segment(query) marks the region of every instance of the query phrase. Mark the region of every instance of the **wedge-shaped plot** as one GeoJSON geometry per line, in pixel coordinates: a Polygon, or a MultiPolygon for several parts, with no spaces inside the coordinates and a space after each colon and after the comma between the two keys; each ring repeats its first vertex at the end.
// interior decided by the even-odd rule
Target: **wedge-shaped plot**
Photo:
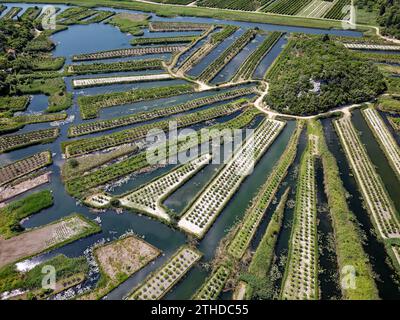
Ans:
{"type": "Polygon", "coordinates": [[[207,164],[208,164],[211,158],[210,154],[207,154],[195,159],[186,164],[183,165],[161,177],[156,179],[148,184],[129,194],[120,199],[121,205],[128,208],[135,209],[160,219],[170,221],[171,219],[162,204],[163,199],[164,199],[186,181],[207,164]]]}
{"type": "Polygon", "coordinates": [[[229,277],[232,271],[230,268],[222,265],[215,270],[193,297],[193,300],[216,300],[224,288],[229,277]]]}
{"type": "Polygon", "coordinates": [[[0,167],[0,186],[1,186],[14,180],[27,174],[51,164],[52,160],[51,155],[49,151],[45,151],[33,155],[29,157],[17,161],[2,167],[0,167]]]}
{"type": "Polygon", "coordinates": [[[289,247],[289,259],[286,272],[286,276],[283,284],[282,293],[282,298],[292,300],[303,300],[318,299],[318,286],[317,269],[318,265],[317,248],[317,225],[316,217],[317,213],[316,200],[316,186],[315,179],[314,156],[317,152],[317,146],[315,136],[310,136],[308,146],[304,153],[301,161],[296,196],[296,204],[292,235],[289,247]]]}
{"type": "Polygon", "coordinates": [[[400,238],[400,224],[396,215],[396,211],[387,192],[370,159],[351,121],[351,117],[346,117],[334,122],[337,131],[353,172],[369,211],[372,216],[379,233],[383,239],[394,238],[400,238]]]}
{"type": "Polygon", "coordinates": [[[44,226],[27,231],[19,235],[6,240],[0,238],[0,267],[27,257],[29,257],[51,249],[71,242],[78,239],[100,231],[100,227],[95,223],[77,214],[74,214],[44,226]]]}
{"type": "Polygon", "coordinates": [[[73,84],[74,88],[81,88],[97,86],[116,84],[127,83],[153,81],[168,80],[173,78],[170,74],[155,74],[153,75],[144,75],[134,76],[112,77],[95,78],[79,79],[73,80],[73,84]]]}
{"type": "Polygon", "coordinates": [[[235,193],[244,179],[255,164],[269,147],[282,130],[285,124],[284,122],[267,119],[258,127],[253,136],[246,141],[236,152],[211,183],[207,186],[180,220],[178,226],[183,230],[200,238],[202,238],[229,200],[235,193]]]}
{"type": "Polygon", "coordinates": [[[139,300],[157,300],[162,298],[191,268],[202,256],[200,252],[188,246],[183,246],[169,259],[167,263],[146,279],[143,284],[138,287],[128,299],[139,300]]]}
{"type": "Polygon", "coordinates": [[[379,143],[389,161],[389,162],[400,180],[400,149],[396,142],[378,113],[375,109],[369,108],[362,111],[366,120],[374,135],[377,139],[379,143]]]}

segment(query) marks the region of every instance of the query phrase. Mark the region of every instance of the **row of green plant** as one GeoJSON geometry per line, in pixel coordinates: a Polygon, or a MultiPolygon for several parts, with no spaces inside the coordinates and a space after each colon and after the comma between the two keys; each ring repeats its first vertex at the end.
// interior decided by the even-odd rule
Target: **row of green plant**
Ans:
{"type": "Polygon", "coordinates": [[[146,70],[163,69],[162,60],[156,59],[149,59],[147,60],[139,60],[121,61],[109,63],[98,63],[98,62],[90,64],[74,64],[67,67],[68,73],[77,74],[85,74],[108,73],[114,72],[137,71],[146,70]]]}
{"type": "Polygon", "coordinates": [[[224,265],[220,265],[210,276],[203,284],[198,290],[195,294],[192,299],[197,300],[216,300],[219,296],[221,292],[224,288],[229,277],[232,271],[230,267],[224,265]]]}
{"type": "Polygon", "coordinates": [[[161,44],[182,43],[186,43],[191,42],[197,39],[197,36],[174,36],[172,37],[158,37],[144,38],[137,37],[133,38],[130,42],[132,46],[139,45],[148,45],[161,44]]]}
{"type": "MultiPolygon", "coordinates": [[[[356,288],[351,288],[341,285],[342,295],[343,299],[356,300],[375,300],[379,298],[374,276],[368,256],[365,252],[363,246],[363,238],[356,218],[353,212],[349,208],[347,202],[347,192],[340,177],[340,173],[337,162],[334,156],[330,151],[326,143],[321,123],[316,121],[311,121],[308,127],[309,132],[318,137],[318,146],[323,167],[325,193],[327,197],[329,207],[329,211],[333,224],[336,253],[339,270],[343,270],[343,268],[350,265],[354,266],[356,273],[356,288]]],[[[340,284],[344,279],[345,273],[340,272],[340,284]]]]}
{"type": "Polygon", "coordinates": [[[0,98],[0,112],[7,111],[15,112],[20,111],[24,111],[27,107],[30,101],[30,100],[29,96],[3,96],[1,97],[0,98]]]}
{"type": "Polygon", "coordinates": [[[272,32],[263,42],[244,62],[235,75],[234,80],[242,79],[245,80],[250,79],[257,67],[272,48],[281,37],[284,34],[280,32],[272,32]]]}
{"type": "Polygon", "coordinates": [[[273,2],[273,3],[262,9],[262,11],[267,12],[269,12],[279,14],[290,15],[294,15],[298,13],[306,6],[312,2],[312,0],[277,0],[273,2]]]}
{"type": "Polygon", "coordinates": [[[243,221],[238,228],[238,230],[231,241],[227,249],[228,253],[237,259],[241,259],[248,247],[266,211],[274,199],[274,197],[294,160],[296,156],[298,141],[303,128],[302,123],[299,123],[294,134],[292,136],[287,147],[276,165],[272,170],[266,182],[262,186],[257,194],[252,201],[252,204],[246,211],[243,221]]]}
{"type": "Polygon", "coordinates": [[[267,0],[227,0],[223,1],[217,0],[197,0],[196,5],[204,7],[208,7],[228,9],[235,10],[250,11],[254,11],[256,10],[264,4],[267,0]]]}
{"type": "Polygon", "coordinates": [[[52,194],[50,190],[44,190],[32,194],[25,197],[20,200],[13,201],[2,208],[0,208],[0,234],[6,239],[10,238],[21,233],[24,229],[20,224],[21,220],[41,211],[53,205],[53,198],[52,194]]]}
{"type": "Polygon", "coordinates": [[[24,176],[34,171],[42,168],[52,163],[52,157],[50,151],[44,151],[35,154],[31,156],[18,160],[6,165],[0,167],[0,186],[4,185],[16,179],[24,176]]]}
{"type": "Polygon", "coordinates": [[[0,117],[0,133],[7,133],[15,131],[20,129],[24,127],[25,125],[37,123],[57,121],[63,120],[67,117],[66,113],[39,114],[29,114],[25,115],[13,116],[11,112],[4,113],[4,117],[0,117]]]}
{"type": "MultiPolygon", "coordinates": [[[[65,184],[67,192],[73,196],[80,197],[86,192],[91,189],[111,182],[138,171],[151,165],[147,162],[147,152],[142,152],[138,154],[116,163],[111,164],[94,171],[90,172],[69,180],[65,184]]],[[[243,127],[250,123],[259,112],[259,111],[253,108],[245,111],[243,113],[229,121],[209,127],[210,132],[226,129],[238,129],[243,127]]],[[[178,148],[179,152],[186,150],[193,146],[185,140],[183,141],[178,141],[178,148]]],[[[202,143],[207,141],[201,141],[200,131],[196,132],[197,140],[202,143]]],[[[169,153],[168,143],[167,145],[167,157],[169,153]]],[[[193,141],[196,139],[189,139],[189,141],[193,141]]],[[[92,167],[96,167],[95,163],[92,167]]],[[[200,142],[196,142],[197,145],[200,142]]]]}
{"type": "Polygon", "coordinates": [[[194,89],[192,85],[188,84],[183,84],[179,85],[142,89],[136,89],[124,92],[115,92],[91,96],[82,96],[78,97],[78,104],[80,109],[81,115],[83,119],[89,119],[97,117],[99,110],[103,108],[134,103],[142,101],[158,99],[163,98],[180,95],[192,92],[194,89]]]}
{"type": "Polygon", "coordinates": [[[250,29],[243,33],[239,38],[235,40],[233,44],[226,49],[222,54],[208,65],[201,73],[198,78],[201,81],[207,82],[211,80],[223,69],[225,65],[235,57],[256,35],[257,31],[253,29],[250,29]]]}
{"type": "Polygon", "coordinates": [[[12,7],[0,18],[3,20],[9,19],[13,19],[22,9],[21,7],[12,7]]]}
{"type": "Polygon", "coordinates": [[[44,129],[35,131],[26,132],[18,134],[0,136],[0,153],[7,152],[18,149],[33,145],[39,144],[43,144],[52,142],[59,136],[60,130],[59,128],[52,128],[48,129],[44,129]]]}
{"type": "Polygon", "coordinates": [[[345,9],[345,6],[350,6],[351,4],[351,0],[336,0],[333,5],[330,9],[324,16],[324,18],[331,19],[341,20],[346,17],[348,13],[345,9]]]}
{"type": "MultiPolygon", "coordinates": [[[[64,143],[63,146],[67,157],[82,155],[95,151],[105,149],[123,144],[130,143],[134,141],[145,137],[151,129],[166,130],[170,127],[170,120],[162,120],[146,124],[103,136],[72,141],[64,143]]],[[[246,98],[231,103],[210,108],[182,116],[176,119],[176,125],[178,128],[209,120],[229,114],[239,110],[244,107],[247,102],[246,98]]]]}
{"type": "Polygon", "coordinates": [[[135,113],[131,115],[109,119],[69,126],[68,136],[72,137],[79,136],[108,130],[132,124],[168,116],[192,110],[204,106],[210,105],[217,102],[220,102],[229,100],[254,93],[254,88],[243,88],[222,93],[211,96],[203,97],[180,104],[162,108],[158,108],[154,110],[135,113]]]}
{"type": "Polygon", "coordinates": [[[273,288],[273,280],[270,276],[271,269],[275,259],[276,244],[282,228],[284,213],[290,189],[288,187],[282,196],[273,214],[272,215],[267,228],[254,254],[253,255],[249,266],[247,272],[241,275],[241,279],[246,282],[246,292],[247,298],[254,299],[263,299],[261,300],[271,299],[274,297],[273,288]]]}
{"type": "Polygon", "coordinates": [[[315,173],[315,156],[318,151],[318,147],[315,136],[309,135],[307,146],[301,158],[297,183],[296,196],[296,202],[294,212],[292,231],[289,245],[288,262],[287,262],[281,288],[281,298],[291,300],[295,299],[304,300],[314,300],[319,299],[318,266],[317,218],[316,180],[315,173]]]}

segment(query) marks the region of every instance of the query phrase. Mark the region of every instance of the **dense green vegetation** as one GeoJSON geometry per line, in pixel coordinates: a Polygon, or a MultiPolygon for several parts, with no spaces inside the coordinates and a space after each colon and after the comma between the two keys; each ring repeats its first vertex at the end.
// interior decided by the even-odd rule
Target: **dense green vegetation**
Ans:
{"type": "Polygon", "coordinates": [[[12,116],[12,113],[4,113],[2,118],[0,116],[0,133],[7,133],[12,132],[18,130],[22,128],[26,125],[36,123],[49,122],[63,120],[67,117],[66,113],[41,114],[31,114],[15,116],[12,116]]]}
{"type": "Polygon", "coordinates": [[[197,39],[197,36],[177,36],[173,37],[161,37],[141,38],[134,38],[129,42],[133,45],[145,45],[158,44],[158,45],[174,43],[184,43],[191,42],[197,39]]]}
{"type": "MultiPolygon", "coordinates": [[[[353,300],[378,299],[378,291],[375,282],[369,259],[363,248],[363,243],[360,231],[355,217],[348,207],[347,200],[346,191],[341,180],[338,166],[335,158],[326,145],[322,127],[320,122],[312,121],[308,127],[310,132],[318,137],[318,147],[323,166],[324,174],[324,184],[334,229],[336,251],[339,267],[341,270],[344,266],[351,265],[355,267],[357,271],[356,288],[352,289],[347,289],[342,287],[343,298],[353,300]]],[[[340,273],[341,279],[344,275],[340,273]]]]}
{"type": "Polygon", "coordinates": [[[44,190],[39,192],[31,194],[20,200],[14,201],[4,207],[0,209],[0,234],[5,238],[9,238],[18,234],[25,229],[20,225],[20,221],[25,218],[40,211],[53,205],[53,198],[50,190],[44,190]]]}
{"type": "Polygon", "coordinates": [[[324,17],[329,19],[333,19],[340,20],[346,17],[347,13],[345,9],[344,11],[344,7],[351,4],[351,0],[337,0],[331,8],[325,15],[324,17]]]}
{"type": "Polygon", "coordinates": [[[266,97],[267,104],[272,108],[283,113],[294,114],[309,114],[325,112],[330,109],[348,104],[365,102],[375,97],[386,89],[384,78],[376,66],[357,57],[357,55],[338,44],[331,41],[326,37],[320,38],[301,37],[291,41],[289,47],[272,67],[275,71],[267,76],[271,81],[268,95],[266,97]]]}
{"type": "Polygon", "coordinates": [[[111,17],[107,22],[108,23],[117,27],[122,31],[120,32],[128,33],[135,36],[138,36],[143,34],[142,28],[148,26],[150,16],[140,14],[120,13],[111,17]]]}
{"type": "Polygon", "coordinates": [[[288,188],[282,196],[276,209],[271,218],[266,231],[261,240],[253,256],[247,272],[241,277],[247,282],[249,295],[253,299],[273,299],[273,284],[269,276],[271,268],[275,255],[275,247],[282,225],[284,212],[289,192],[288,188]]]}
{"type": "Polygon", "coordinates": [[[357,0],[357,5],[359,9],[364,9],[377,15],[377,23],[382,27],[381,32],[385,35],[391,36],[400,39],[400,0],[357,0]]]}
{"type": "Polygon", "coordinates": [[[0,269],[0,292],[9,291],[17,289],[34,290],[41,289],[43,276],[42,269],[45,265],[51,265],[55,267],[57,279],[63,279],[74,275],[80,273],[86,274],[88,271],[88,265],[84,257],[73,258],[69,258],[63,255],[57,255],[57,256],[36,266],[32,269],[25,273],[19,272],[16,270],[14,265],[8,265],[0,269]]]}
{"type": "Polygon", "coordinates": [[[223,1],[219,0],[198,0],[196,4],[196,5],[200,6],[209,7],[220,8],[238,10],[250,11],[254,11],[262,5],[267,2],[269,1],[267,0],[227,0],[223,1]]]}
{"type": "Polygon", "coordinates": [[[276,14],[294,15],[301,11],[305,6],[309,4],[313,0],[277,0],[268,5],[265,9],[264,7],[263,11],[267,12],[278,13],[276,14]]]}

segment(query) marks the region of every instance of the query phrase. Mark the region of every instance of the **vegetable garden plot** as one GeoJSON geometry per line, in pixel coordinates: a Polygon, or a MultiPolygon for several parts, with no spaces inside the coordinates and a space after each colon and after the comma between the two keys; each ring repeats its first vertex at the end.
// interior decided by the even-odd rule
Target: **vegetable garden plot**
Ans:
{"type": "Polygon", "coordinates": [[[386,191],[382,181],[378,175],[354,127],[351,122],[350,118],[343,118],[334,122],[337,131],[349,162],[364,199],[367,207],[373,218],[378,233],[383,239],[400,238],[400,224],[396,215],[396,211],[386,191]]]}
{"type": "Polygon", "coordinates": [[[229,200],[235,193],[255,163],[259,160],[282,130],[285,125],[285,122],[267,119],[256,130],[253,137],[249,139],[239,148],[236,151],[232,157],[208,186],[204,189],[179,221],[178,226],[184,231],[194,235],[198,238],[202,238],[229,200]]]}
{"type": "Polygon", "coordinates": [[[11,118],[0,118],[0,133],[4,133],[14,131],[19,129],[29,124],[40,123],[47,122],[58,121],[66,119],[67,115],[66,113],[54,113],[48,114],[30,114],[26,115],[14,116],[11,118]]]}
{"type": "Polygon", "coordinates": [[[252,205],[247,209],[241,224],[236,234],[235,234],[228,247],[228,253],[237,259],[241,259],[248,247],[266,211],[273,200],[275,195],[287,173],[296,156],[297,150],[297,145],[303,126],[298,124],[296,131],[293,135],[287,147],[269,176],[266,182],[262,186],[257,194],[252,201],[252,205]]]}
{"type": "Polygon", "coordinates": [[[137,37],[132,39],[130,43],[134,46],[137,45],[147,45],[156,44],[160,45],[160,44],[181,43],[188,43],[193,41],[197,39],[199,37],[197,36],[178,36],[174,37],[170,37],[144,38],[145,37],[139,38],[137,37]]]}
{"type": "Polygon", "coordinates": [[[315,161],[314,157],[318,147],[316,141],[315,136],[309,135],[308,145],[301,159],[296,195],[296,205],[294,215],[293,228],[289,248],[289,256],[282,288],[282,298],[291,300],[296,299],[318,299],[318,259],[316,217],[317,212],[316,199],[316,191],[315,172],[314,165],[315,161]]]}
{"type": "Polygon", "coordinates": [[[221,265],[216,269],[192,298],[194,300],[216,300],[224,288],[229,277],[232,271],[231,268],[223,265],[221,265]]]}
{"type": "Polygon", "coordinates": [[[163,69],[162,60],[158,59],[148,59],[146,60],[141,60],[121,61],[110,63],[103,63],[81,64],[74,64],[67,67],[68,73],[79,74],[86,74],[105,73],[131,71],[152,70],[163,69]]]}
{"type": "Polygon", "coordinates": [[[157,46],[141,47],[103,51],[93,53],[81,54],[73,56],[73,61],[83,61],[94,60],[109,59],[127,57],[155,54],[174,53],[179,52],[185,49],[185,46],[179,45],[167,45],[163,46],[157,46]]]}
{"type": "Polygon", "coordinates": [[[244,62],[240,68],[235,75],[233,80],[236,81],[251,79],[254,72],[262,60],[269,52],[281,37],[284,34],[280,32],[272,32],[263,42],[244,62]]]}
{"type": "Polygon", "coordinates": [[[0,186],[1,186],[14,180],[27,174],[44,167],[48,165],[52,162],[51,154],[49,151],[45,151],[33,155],[29,157],[19,160],[7,165],[0,168],[0,186]]]}
{"type": "Polygon", "coordinates": [[[0,153],[9,151],[28,146],[36,144],[44,143],[48,143],[55,140],[58,136],[60,131],[59,128],[49,128],[51,129],[46,129],[18,134],[4,136],[0,136],[0,153]]]}
{"type": "MultiPolygon", "coordinates": [[[[95,151],[105,149],[123,144],[130,143],[134,141],[145,137],[151,129],[166,130],[169,128],[171,120],[163,120],[151,123],[107,135],[99,137],[76,140],[66,144],[65,149],[65,153],[67,157],[82,155],[95,151]]],[[[244,108],[247,101],[243,99],[228,104],[222,105],[186,115],[184,115],[175,119],[177,128],[186,127],[193,124],[209,120],[229,114],[244,108]]]]}
{"type": "Polygon", "coordinates": [[[379,114],[374,108],[369,108],[362,111],[362,113],[377,140],[378,140],[381,148],[384,152],[397,176],[400,180],[400,151],[399,147],[383,121],[379,114]]]}
{"type": "Polygon", "coordinates": [[[211,35],[209,40],[206,42],[189,56],[183,62],[179,68],[175,70],[178,73],[185,73],[191,69],[198,63],[223,41],[227,38],[231,36],[238,28],[235,26],[231,26],[229,25],[224,27],[221,31],[211,35]]]}
{"type": "Polygon", "coordinates": [[[115,77],[93,78],[77,79],[73,80],[73,84],[74,88],[83,88],[97,86],[117,84],[130,83],[141,82],[154,81],[169,80],[174,78],[168,73],[163,74],[144,75],[134,76],[125,76],[115,77]]]}
{"type": "Polygon", "coordinates": [[[229,47],[216,59],[206,68],[201,73],[198,78],[200,81],[207,82],[213,79],[224,67],[228,63],[250,42],[253,40],[257,33],[257,31],[253,29],[248,30],[242,35],[229,47]]]}
{"type": "Polygon", "coordinates": [[[350,6],[351,4],[351,0],[335,0],[335,1],[331,9],[325,14],[324,18],[331,19],[341,20],[346,17],[347,13],[345,9],[345,6],[350,6]]]}
{"type": "MultiPolygon", "coordinates": [[[[124,160],[85,174],[76,178],[67,181],[66,188],[69,194],[80,197],[85,191],[105,184],[130,174],[144,168],[149,167],[149,165],[146,152],[142,152],[125,160],[124,160]]],[[[210,137],[205,137],[198,131],[195,133],[198,139],[189,139],[190,142],[177,140],[178,146],[178,152],[182,152],[190,148],[199,145],[198,141],[205,142],[210,141],[210,138],[219,137],[220,132],[224,129],[230,129],[232,130],[242,128],[249,124],[259,112],[259,111],[254,108],[245,111],[237,117],[226,122],[214,125],[209,127],[210,137]]],[[[169,148],[167,151],[167,156],[169,156],[169,148]]]]}
{"type": "Polygon", "coordinates": [[[197,108],[215,103],[237,98],[255,93],[255,88],[253,87],[248,88],[238,89],[215,95],[196,99],[180,104],[162,108],[157,108],[156,110],[141,112],[126,116],[111,119],[73,125],[69,129],[69,136],[72,137],[113,129],[119,127],[150,120],[189,111],[197,108]]]}
{"type": "Polygon", "coordinates": [[[163,199],[164,199],[181,185],[189,179],[202,168],[209,163],[211,156],[206,154],[183,165],[161,177],[156,179],[142,187],[120,198],[121,205],[128,208],[138,210],[156,218],[170,222],[171,220],[170,216],[165,208],[162,204],[163,199]]]}
{"type": "Polygon", "coordinates": [[[137,288],[129,298],[135,300],[157,300],[162,298],[193,266],[202,256],[200,252],[187,246],[183,246],[170,258],[168,262],[159,269],[153,274],[149,276],[139,288],[137,288]]]}
{"type": "Polygon", "coordinates": [[[294,15],[298,13],[306,6],[312,2],[312,0],[279,0],[274,2],[270,5],[265,8],[261,11],[268,12],[279,14],[290,15],[294,15]]]}
{"type": "Polygon", "coordinates": [[[149,23],[149,31],[152,32],[180,32],[191,31],[204,31],[208,29],[213,27],[213,25],[209,24],[198,23],[184,22],[172,22],[168,21],[168,22],[155,21],[149,23]]]}
{"type": "Polygon", "coordinates": [[[27,107],[29,103],[30,99],[29,96],[13,96],[11,97],[0,97],[0,111],[10,111],[14,112],[19,111],[24,111],[27,107]]]}
{"type": "Polygon", "coordinates": [[[90,235],[100,231],[100,227],[95,223],[77,214],[73,214],[52,223],[24,232],[19,235],[6,240],[0,239],[0,267],[27,257],[41,253],[90,235]]]}
{"type": "Polygon", "coordinates": [[[170,97],[189,93],[194,91],[193,85],[187,84],[183,84],[181,85],[170,86],[142,89],[138,89],[122,92],[115,92],[91,96],[82,96],[78,97],[78,103],[82,118],[85,119],[95,118],[101,108],[109,107],[134,103],[148,100],[152,100],[170,97]]]}
{"type": "Polygon", "coordinates": [[[97,13],[93,16],[88,19],[87,19],[83,22],[86,24],[99,23],[109,18],[114,15],[115,15],[115,12],[109,11],[96,11],[97,13]]]}
{"type": "Polygon", "coordinates": [[[37,18],[40,13],[42,9],[38,7],[30,7],[25,10],[25,12],[21,15],[20,19],[23,20],[33,20],[37,18]]]}

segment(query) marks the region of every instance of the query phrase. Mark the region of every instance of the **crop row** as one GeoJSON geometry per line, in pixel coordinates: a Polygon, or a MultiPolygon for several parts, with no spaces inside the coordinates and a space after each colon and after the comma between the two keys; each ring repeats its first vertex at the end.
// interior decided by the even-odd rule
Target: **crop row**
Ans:
{"type": "Polygon", "coordinates": [[[275,60],[271,66],[270,66],[265,75],[264,78],[268,80],[273,80],[278,76],[281,71],[282,67],[283,69],[286,61],[293,48],[295,45],[295,41],[293,40],[289,40],[289,41],[281,52],[279,56],[275,60]]]}
{"type": "Polygon", "coordinates": [[[139,60],[121,61],[110,63],[104,63],[82,64],[73,64],[68,67],[68,72],[75,74],[88,74],[103,73],[114,72],[135,71],[161,69],[163,68],[161,60],[157,59],[150,59],[146,60],[139,60]]]}
{"type": "MultiPolygon", "coordinates": [[[[92,172],[80,176],[67,181],[66,188],[69,194],[80,197],[87,190],[106,184],[135,172],[151,165],[147,162],[147,151],[144,151],[127,159],[104,167],[92,172]]],[[[230,129],[232,130],[241,128],[249,124],[259,112],[255,108],[244,111],[241,115],[229,121],[211,126],[209,128],[209,132],[214,133],[220,130],[226,129],[230,129]]],[[[205,140],[199,139],[201,136],[199,130],[194,134],[196,134],[197,139],[188,139],[189,142],[196,141],[192,144],[187,142],[186,139],[182,143],[179,139],[177,143],[179,152],[187,151],[191,147],[198,145],[198,141],[205,142],[205,140]]],[[[170,149],[167,149],[166,156],[168,157],[170,153],[170,149]]]]}
{"type": "Polygon", "coordinates": [[[140,112],[126,116],[110,119],[91,122],[70,126],[69,131],[69,136],[71,137],[84,135],[97,132],[104,131],[140,122],[142,122],[188,111],[204,106],[219,102],[225,101],[254,93],[254,88],[242,88],[207,97],[203,97],[180,104],[168,107],[160,108],[150,111],[140,112]]]}
{"type": "Polygon", "coordinates": [[[210,24],[197,23],[185,22],[173,22],[167,21],[169,22],[154,21],[156,22],[150,22],[149,26],[149,30],[152,32],[173,32],[178,31],[176,32],[185,31],[204,31],[212,27],[212,25],[210,24]]]}
{"type": "Polygon", "coordinates": [[[341,20],[346,17],[347,13],[347,10],[345,10],[345,7],[350,5],[352,1],[348,0],[336,0],[336,1],[330,10],[325,14],[324,18],[332,19],[341,20]]]}
{"type": "Polygon", "coordinates": [[[48,165],[52,162],[51,154],[49,151],[45,151],[33,155],[29,157],[19,160],[7,165],[0,167],[0,186],[10,182],[18,178],[23,176],[36,170],[44,167],[48,165]]]}
{"type": "Polygon", "coordinates": [[[157,178],[144,186],[120,198],[120,202],[122,206],[132,209],[136,209],[149,215],[169,222],[171,220],[169,215],[162,205],[163,198],[164,199],[209,162],[211,158],[210,154],[205,154],[181,166],[162,176],[157,178]]]}
{"type": "Polygon", "coordinates": [[[255,164],[269,147],[285,126],[285,122],[267,119],[260,125],[252,136],[248,138],[244,144],[236,150],[233,156],[212,181],[200,194],[177,224],[183,230],[200,238],[202,238],[229,200],[237,190],[245,178],[253,168],[255,164]]]}
{"type": "Polygon", "coordinates": [[[316,137],[309,135],[308,145],[302,156],[297,184],[296,201],[293,226],[289,249],[289,255],[288,262],[285,273],[286,277],[283,283],[282,294],[282,298],[291,300],[296,299],[305,300],[318,299],[318,283],[317,270],[318,266],[317,247],[317,230],[316,226],[317,222],[316,185],[315,178],[314,157],[316,153],[317,143],[316,137]]]}
{"type": "Polygon", "coordinates": [[[51,129],[46,129],[28,132],[17,134],[12,135],[0,136],[0,153],[6,152],[28,146],[36,144],[44,143],[48,143],[55,140],[59,134],[60,131],[59,128],[49,128],[51,129]]]}
{"type": "Polygon", "coordinates": [[[360,188],[368,209],[372,215],[380,235],[383,239],[392,238],[400,238],[400,224],[397,218],[395,209],[384,186],[373,165],[354,127],[351,122],[350,118],[343,118],[334,122],[347,157],[350,163],[358,184],[360,188]]]}
{"type": "Polygon", "coordinates": [[[369,126],[377,139],[389,162],[399,178],[400,178],[400,151],[399,147],[391,134],[383,121],[376,110],[372,108],[369,108],[362,111],[362,115],[363,114],[369,126]]]}
{"type": "Polygon", "coordinates": [[[173,77],[168,73],[163,73],[161,74],[148,74],[144,75],[124,76],[105,77],[99,78],[94,78],[74,79],[72,82],[74,88],[84,88],[97,86],[117,84],[122,84],[138,82],[156,81],[169,80],[173,77]]]}
{"type": "Polygon", "coordinates": [[[10,97],[0,97],[0,111],[10,111],[14,112],[19,111],[24,111],[27,107],[29,103],[30,99],[29,96],[12,96],[10,97]]]}
{"type": "Polygon", "coordinates": [[[364,43],[343,43],[344,46],[349,49],[367,50],[371,50],[390,51],[400,51],[400,46],[398,45],[377,44],[364,43]]]}
{"type": "Polygon", "coordinates": [[[9,11],[4,14],[1,18],[3,20],[9,19],[13,19],[22,9],[21,7],[11,7],[9,11]]]}
{"type": "Polygon", "coordinates": [[[225,65],[229,62],[256,36],[257,31],[253,29],[248,30],[242,35],[229,47],[216,59],[203,70],[199,77],[199,80],[206,82],[211,80],[223,69],[225,65]]]}
{"type": "Polygon", "coordinates": [[[138,300],[157,300],[162,298],[193,266],[202,256],[200,252],[187,246],[183,246],[159,269],[155,273],[150,275],[129,297],[129,299],[138,300]]]}
{"type": "Polygon", "coordinates": [[[64,120],[68,115],[65,113],[54,113],[52,114],[31,114],[16,116],[11,117],[13,118],[0,118],[0,133],[5,133],[14,131],[18,130],[28,124],[47,122],[64,120]]]}
{"type": "Polygon", "coordinates": [[[257,0],[227,0],[223,1],[217,0],[198,0],[196,3],[197,6],[207,7],[218,8],[229,9],[233,10],[254,11],[256,10],[263,4],[261,3],[267,1],[265,0],[261,1],[257,0]]]}
{"type": "Polygon", "coordinates": [[[97,11],[96,10],[97,14],[90,18],[84,21],[85,24],[99,23],[107,19],[115,14],[115,12],[109,11],[97,11]]]}
{"type": "Polygon", "coordinates": [[[241,225],[237,232],[234,236],[228,247],[228,253],[237,259],[241,259],[256,231],[267,209],[273,200],[276,193],[290,166],[293,162],[297,152],[297,144],[303,127],[299,125],[296,131],[293,135],[285,151],[281,156],[277,164],[273,169],[267,180],[252,201],[252,206],[247,209],[241,225]]]}
{"type": "Polygon", "coordinates": [[[264,12],[270,12],[278,14],[290,15],[294,15],[301,11],[307,5],[313,1],[311,0],[277,0],[270,5],[263,9],[264,12]]]}
{"type": "Polygon", "coordinates": [[[93,53],[81,54],[73,56],[73,61],[84,61],[93,60],[108,59],[117,58],[155,54],[174,53],[179,52],[185,49],[185,46],[179,45],[166,45],[162,46],[157,46],[141,47],[103,51],[93,53]]]}
{"type": "Polygon", "coordinates": [[[211,275],[202,286],[195,294],[193,297],[194,300],[216,300],[224,288],[229,277],[232,271],[228,266],[220,265],[211,275]]]}
{"type": "MultiPolygon", "coordinates": [[[[123,144],[130,143],[136,140],[146,137],[149,131],[153,129],[162,130],[168,130],[171,120],[162,120],[160,121],[151,123],[110,134],[101,136],[99,137],[75,140],[65,145],[65,153],[68,157],[82,155],[95,151],[105,149],[123,144]]],[[[176,124],[177,128],[184,127],[197,123],[206,121],[225,115],[230,114],[243,108],[247,102],[245,98],[231,103],[215,107],[184,115],[176,119],[176,124]]]]}
{"type": "Polygon", "coordinates": [[[234,33],[238,27],[229,25],[222,28],[222,30],[210,35],[210,39],[203,45],[193,52],[190,56],[186,58],[176,72],[180,72],[184,73],[191,69],[195,65],[213,50],[216,46],[234,33]]]}
{"type": "Polygon", "coordinates": [[[165,98],[189,93],[193,91],[193,86],[188,84],[182,84],[173,86],[159,87],[143,89],[138,89],[122,92],[115,92],[91,96],[82,96],[78,97],[78,103],[82,118],[87,119],[94,118],[98,115],[98,111],[103,108],[134,103],[149,100],[165,98]]]}
{"type": "Polygon", "coordinates": [[[251,78],[258,65],[260,64],[262,60],[268,53],[276,43],[281,37],[284,34],[280,32],[272,32],[263,42],[244,62],[236,74],[234,78],[236,80],[243,79],[241,80],[246,80],[251,78]]]}
{"type": "Polygon", "coordinates": [[[131,45],[142,45],[161,44],[180,43],[184,43],[191,42],[197,39],[197,36],[176,36],[174,37],[161,37],[141,38],[137,37],[131,40],[131,45]]]}
{"type": "Polygon", "coordinates": [[[25,10],[25,12],[21,15],[20,19],[23,20],[33,20],[37,18],[40,13],[42,9],[38,7],[30,7],[25,10]]]}

